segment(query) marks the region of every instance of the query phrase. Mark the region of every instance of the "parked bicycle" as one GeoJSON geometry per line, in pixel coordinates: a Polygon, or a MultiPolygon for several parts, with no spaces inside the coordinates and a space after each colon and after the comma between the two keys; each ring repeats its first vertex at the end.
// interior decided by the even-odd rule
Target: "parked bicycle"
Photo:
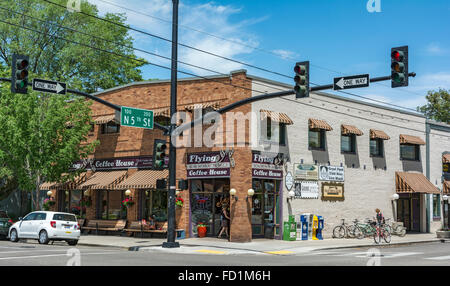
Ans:
{"type": "Polygon", "coordinates": [[[334,226],[333,233],[333,238],[342,238],[346,237],[348,233],[347,228],[348,230],[348,224],[345,223],[345,219],[341,219],[342,223],[339,225],[335,227],[334,226]]]}
{"type": "Polygon", "coordinates": [[[386,223],[389,227],[390,229],[390,233],[396,235],[401,236],[399,237],[404,237],[406,234],[406,227],[404,227],[401,223],[393,222],[391,225],[389,217],[387,220],[386,218],[386,223]]]}
{"type": "Polygon", "coordinates": [[[375,229],[376,227],[376,231],[374,234],[374,240],[376,244],[380,244],[381,242],[382,237],[386,243],[390,243],[391,239],[391,233],[389,232],[389,228],[386,227],[386,224],[378,224],[377,222],[375,229]]]}

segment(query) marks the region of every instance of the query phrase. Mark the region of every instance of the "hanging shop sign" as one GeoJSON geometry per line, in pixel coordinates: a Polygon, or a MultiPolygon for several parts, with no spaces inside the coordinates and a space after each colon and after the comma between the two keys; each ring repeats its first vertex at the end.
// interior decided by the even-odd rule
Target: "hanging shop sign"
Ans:
{"type": "Polygon", "coordinates": [[[319,167],[319,180],[324,181],[333,181],[344,182],[344,167],[335,166],[321,165],[319,167]]]}
{"type": "Polygon", "coordinates": [[[230,178],[230,167],[234,167],[233,150],[224,150],[216,152],[194,153],[187,153],[187,179],[210,178],[230,178]]]}
{"type": "Polygon", "coordinates": [[[252,151],[252,178],[283,180],[283,168],[284,158],[282,153],[269,153],[257,151],[252,151]]]}
{"type": "Polygon", "coordinates": [[[297,180],[313,180],[317,181],[318,179],[318,167],[317,165],[309,164],[294,164],[294,178],[297,180]]]}
{"type": "Polygon", "coordinates": [[[329,183],[323,182],[322,185],[322,200],[344,200],[344,184],[333,183],[329,183]]]}
{"type": "Polygon", "coordinates": [[[295,198],[303,198],[301,199],[308,198],[317,199],[319,196],[319,185],[317,181],[298,181],[296,182],[295,183],[295,191],[294,189],[295,194],[295,198]]]}
{"type": "Polygon", "coordinates": [[[287,173],[285,177],[285,184],[288,191],[290,191],[294,185],[294,180],[291,172],[290,171],[288,172],[287,173]]]}
{"type": "MultiPolygon", "coordinates": [[[[144,169],[147,168],[152,168],[152,156],[143,156],[139,157],[123,157],[104,159],[86,159],[78,161],[73,164],[71,168],[72,171],[82,169],[95,171],[114,170],[136,168],[144,169]]],[[[165,158],[165,167],[169,166],[168,165],[168,158],[165,158]]]]}

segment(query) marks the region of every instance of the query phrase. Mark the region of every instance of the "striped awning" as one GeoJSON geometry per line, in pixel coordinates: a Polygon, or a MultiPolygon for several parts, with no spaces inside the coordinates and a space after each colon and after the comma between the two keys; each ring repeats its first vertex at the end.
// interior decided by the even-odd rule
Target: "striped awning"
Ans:
{"type": "Polygon", "coordinates": [[[170,108],[168,107],[164,108],[162,108],[154,109],[153,112],[154,117],[161,116],[166,117],[170,117],[170,108]]]}
{"type": "Polygon", "coordinates": [[[97,117],[98,118],[94,119],[94,123],[98,125],[103,124],[105,124],[112,121],[115,121],[115,114],[111,114],[113,115],[108,115],[97,117]]]}
{"type": "Polygon", "coordinates": [[[389,140],[390,138],[386,133],[380,130],[370,129],[370,139],[376,139],[389,140]]]}
{"type": "Polygon", "coordinates": [[[432,184],[422,173],[398,172],[396,172],[396,193],[419,193],[436,194],[440,194],[439,189],[432,184]]]}
{"type": "Polygon", "coordinates": [[[119,190],[132,189],[145,189],[156,188],[156,180],[163,179],[167,178],[169,174],[167,169],[163,170],[140,170],[138,171],[116,186],[115,189],[119,190]]]}
{"type": "Polygon", "coordinates": [[[274,121],[276,122],[283,123],[288,125],[292,125],[293,123],[293,122],[289,117],[287,114],[279,112],[275,112],[267,110],[260,110],[261,118],[262,119],[269,118],[274,121]]]}
{"type": "Polygon", "coordinates": [[[210,107],[214,109],[214,110],[218,110],[220,108],[221,102],[222,101],[213,101],[209,102],[205,102],[192,104],[186,105],[185,104],[184,109],[190,111],[196,109],[204,109],[210,107]]]}
{"type": "Polygon", "coordinates": [[[356,127],[351,125],[341,125],[341,131],[342,135],[348,135],[353,134],[357,136],[359,136],[363,135],[363,132],[356,127]]]}
{"type": "Polygon", "coordinates": [[[87,173],[85,172],[80,174],[71,180],[67,180],[67,181],[62,183],[58,183],[54,188],[57,190],[76,190],[79,186],[80,184],[84,183],[87,179],[87,173]]]}
{"type": "Polygon", "coordinates": [[[43,183],[39,186],[40,191],[41,190],[48,190],[56,188],[54,187],[59,183],[55,182],[45,182],[43,183]]]}
{"type": "Polygon", "coordinates": [[[400,143],[403,144],[409,144],[420,145],[424,145],[426,144],[420,137],[408,135],[402,134],[400,134],[400,143]]]}
{"type": "Polygon", "coordinates": [[[450,181],[444,181],[443,188],[443,193],[446,194],[450,194],[450,181]]]}
{"type": "Polygon", "coordinates": [[[322,129],[328,131],[330,131],[334,130],[332,128],[326,121],[322,120],[315,119],[311,118],[309,118],[309,128],[312,129],[322,129]]]}
{"type": "Polygon", "coordinates": [[[110,190],[114,189],[116,185],[123,181],[127,175],[127,170],[123,170],[119,171],[115,171],[97,172],[92,175],[89,179],[78,187],[80,189],[106,189],[110,190]]]}
{"type": "Polygon", "coordinates": [[[442,159],[443,161],[443,163],[450,163],[450,153],[446,154],[444,154],[442,159]]]}

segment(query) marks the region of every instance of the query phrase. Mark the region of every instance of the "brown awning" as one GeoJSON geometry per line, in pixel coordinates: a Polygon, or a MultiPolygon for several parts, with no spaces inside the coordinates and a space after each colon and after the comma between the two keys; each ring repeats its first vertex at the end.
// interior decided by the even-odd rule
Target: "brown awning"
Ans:
{"type": "Polygon", "coordinates": [[[444,181],[443,188],[443,193],[446,194],[450,194],[450,181],[444,181]]]}
{"type": "Polygon", "coordinates": [[[396,173],[396,193],[419,193],[436,194],[440,194],[439,189],[432,184],[422,173],[397,172],[396,173]]]}
{"type": "Polygon", "coordinates": [[[94,119],[94,123],[98,125],[103,124],[105,124],[112,121],[115,121],[115,114],[111,114],[113,115],[108,115],[97,117],[98,118],[94,119]]]}
{"type": "Polygon", "coordinates": [[[163,179],[167,178],[169,173],[167,169],[164,170],[140,170],[138,171],[116,186],[115,189],[119,190],[123,190],[132,188],[133,189],[139,189],[156,188],[156,179],[163,179]]]}
{"type": "Polygon", "coordinates": [[[210,107],[211,107],[215,110],[217,110],[221,107],[220,106],[221,101],[213,101],[209,102],[205,102],[192,104],[186,105],[185,104],[184,109],[190,111],[196,109],[204,109],[210,107]]]}
{"type": "Polygon", "coordinates": [[[68,180],[62,183],[58,183],[54,188],[57,190],[74,190],[78,189],[79,186],[87,180],[87,173],[85,172],[80,174],[71,180],[68,180]]]}
{"type": "Polygon", "coordinates": [[[170,117],[170,108],[168,107],[164,108],[162,108],[154,109],[153,112],[154,117],[161,116],[166,117],[170,117]]]}
{"type": "Polygon", "coordinates": [[[443,157],[443,163],[450,163],[450,153],[446,154],[444,154],[443,157]]]}
{"type": "Polygon", "coordinates": [[[390,138],[386,133],[380,130],[370,129],[370,138],[372,139],[376,139],[389,140],[390,138]]]}
{"type": "Polygon", "coordinates": [[[420,145],[424,145],[426,144],[420,137],[408,135],[402,134],[400,134],[400,143],[403,144],[409,144],[420,145]]]}
{"type": "Polygon", "coordinates": [[[267,117],[276,122],[283,123],[289,125],[293,124],[293,122],[286,113],[275,112],[267,110],[260,110],[261,115],[262,119],[265,119],[267,117]]]}
{"type": "Polygon", "coordinates": [[[322,129],[328,131],[330,131],[334,130],[332,128],[326,121],[322,120],[315,119],[311,118],[309,118],[309,128],[312,129],[322,129]]]}
{"type": "Polygon", "coordinates": [[[341,131],[342,135],[348,135],[353,134],[357,136],[359,136],[363,135],[363,132],[354,126],[350,125],[341,125],[341,131]]]}
{"type": "Polygon", "coordinates": [[[78,187],[80,189],[114,189],[116,185],[120,183],[125,178],[127,174],[127,170],[122,170],[120,171],[115,171],[97,172],[92,175],[89,179],[78,187]]]}
{"type": "Polygon", "coordinates": [[[54,187],[59,183],[55,182],[45,182],[43,183],[39,186],[40,191],[41,190],[48,190],[56,188],[54,187]]]}

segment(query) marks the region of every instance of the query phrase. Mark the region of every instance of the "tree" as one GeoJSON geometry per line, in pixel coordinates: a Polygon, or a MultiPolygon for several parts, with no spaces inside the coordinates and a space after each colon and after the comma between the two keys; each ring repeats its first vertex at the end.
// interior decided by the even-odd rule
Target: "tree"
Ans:
{"type": "Polygon", "coordinates": [[[423,106],[417,107],[417,110],[423,113],[427,117],[437,121],[446,123],[450,125],[450,90],[440,89],[438,91],[428,91],[426,98],[428,102],[427,104],[423,106]]]}
{"type": "MultiPolygon", "coordinates": [[[[12,53],[28,54],[30,58],[29,78],[43,78],[67,82],[70,88],[93,92],[136,81],[143,80],[139,68],[143,65],[134,54],[133,49],[121,45],[132,47],[133,40],[129,35],[127,29],[88,17],[79,13],[73,13],[41,0],[10,0],[2,2],[1,7],[34,17],[32,18],[5,10],[0,10],[0,16],[4,21],[43,32],[41,34],[0,22],[0,77],[10,77],[12,53]],[[124,56],[116,56],[75,44],[64,39],[86,44],[124,56]],[[60,26],[68,27],[114,41],[110,42],[87,36],[60,26]]],[[[87,142],[87,135],[91,127],[91,117],[90,102],[85,99],[72,96],[53,95],[34,92],[29,89],[28,94],[10,94],[10,83],[1,83],[0,92],[0,179],[3,185],[9,185],[8,190],[16,184],[23,191],[38,190],[40,184],[45,181],[62,181],[61,177],[63,173],[67,173],[73,162],[85,158],[94,151],[97,142],[87,142]]],[[[94,15],[98,14],[97,8],[86,1],[82,1],[81,11],[94,15]]],[[[123,14],[108,14],[103,17],[112,21],[124,24],[125,18],[123,14]]],[[[53,0],[51,1],[66,6],[67,0],[53,0]]],[[[38,209],[39,197],[33,200],[34,207],[38,209]]],[[[71,172],[70,178],[77,174],[71,172]]]]}

